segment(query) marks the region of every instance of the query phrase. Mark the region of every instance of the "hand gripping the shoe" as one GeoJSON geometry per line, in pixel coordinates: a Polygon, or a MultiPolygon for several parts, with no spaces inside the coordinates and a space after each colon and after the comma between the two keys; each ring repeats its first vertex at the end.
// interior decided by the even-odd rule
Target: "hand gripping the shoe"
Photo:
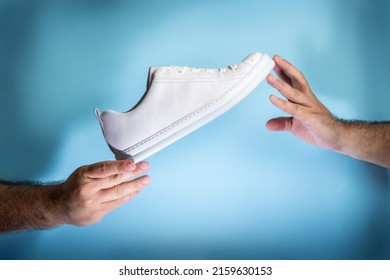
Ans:
{"type": "Polygon", "coordinates": [[[106,161],[80,167],[73,172],[65,182],[51,185],[31,182],[16,183],[4,181],[0,181],[0,232],[6,232],[30,229],[38,229],[54,227],[66,224],[84,226],[98,222],[109,212],[125,203],[137,195],[144,187],[150,183],[150,178],[146,175],[133,179],[137,176],[149,169],[149,164],[145,162],[136,163],[126,160],[120,161],[106,161]]]}
{"type": "Polygon", "coordinates": [[[131,161],[125,160],[123,161],[110,161],[102,162],[78,168],[61,186],[62,191],[59,197],[65,210],[63,214],[65,223],[76,225],[87,225],[95,223],[101,220],[110,211],[122,205],[137,195],[144,187],[150,183],[150,177],[146,175],[133,180],[133,178],[147,170],[150,165],[146,162],[141,162],[136,165],[131,161]]]}
{"type": "Polygon", "coordinates": [[[274,70],[279,79],[269,74],[267,80],[270,85],[279,91],[286,100],[271,95],[270,100],[272,104],[291,116],[289,117],[280,117],[269,120],[266,125],[269,130],[274,131],[288,131],[305,142],[336,151],[355,158],[377,164],[390,169],[390,122],[372,122],[343,120],[335,117],[315,96],[303,74],[293,65],[276,54],[273,58],[276,64],[274,70]]]}

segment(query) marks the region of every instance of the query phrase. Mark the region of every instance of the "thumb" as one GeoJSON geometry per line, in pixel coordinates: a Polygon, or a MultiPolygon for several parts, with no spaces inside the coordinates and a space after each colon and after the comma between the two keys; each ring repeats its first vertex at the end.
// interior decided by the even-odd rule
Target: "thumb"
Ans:
{"type": "Polygon", "coordinates": [[[279,118],[274,118],[269,120],[266,124],[267,129],[271,131],[290,131],[292,126],[292,117],[277,117],[279,118]]]}

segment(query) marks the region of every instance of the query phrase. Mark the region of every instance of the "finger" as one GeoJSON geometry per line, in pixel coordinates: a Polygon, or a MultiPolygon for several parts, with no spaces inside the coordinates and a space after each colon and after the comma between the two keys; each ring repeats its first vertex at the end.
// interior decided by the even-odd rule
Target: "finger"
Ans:
{"type": "Polygon", "coordinates": [[[93,179],[97,179],[104,178],[123,173],[133,171],[136,167],[133,161],[129,160],[123,160],[119,161],[105,161],[96,163],[85,167],[85,174],[88,178],[93,179]]]}
{"type": "Polygon", "coordinates": [[[274,71],[281,80],[282,80],[291,86],[292,86],[292,82],[291,80],[281,68],[276,64],[275,63],[274,71]]]}
{"type": "Polygon", "coordinates": [[[284,100],[273,95],[271,95],[270,98],[271,103],[286,113],[290,115],[299,119],[301,119],[301,115],[302,117],[304,107],[296,103],[294,103],[284,100]]]}
{"type": "Polygon", "coordinates": [[[125,182],[108,189],[104,189],[100,191],[99,196],[100,194],[99,200],[103,203],[105,202],[117,200],[136,192],[140,191],[143,188],[149,184],[150,184],[151,180],[149,176],[146,175],[129,182],[125,182]]]}
{"type": "Polygon", "coordinates": [[[141,192],[139,191],[128,195],[116,200],[112,201],[104,202],[102,205],[106,213],[107,212],[111,211],[114,209],[124,204],[136,196],[141,192]]]}
{"type": "Polygon", "coordinates": [[[306,95],[301,93],[299,90],[295,89],[283,81],[278,79],[271,75],[267,75],[267,81],[270,85],[276,89],[285,97],[290,101],[306,106],[310,106],[310,101],[306,95]]]}
{"type": "Polygon", "coordinates": [[[292,117],[279,117],[277,118],[276,118],[269,120],[266,124],[267,129],[273,131],[290,131],[292,126],[292,117]]]}
{"type": "Polygon", "coordinates": [[[96,186],[100,189],[106,189],[111,188],[122,183],[130,180],[137,176],[146,171],[150,168],[150,164],[144,161],[137,164],[135,170],[117,174],[110,176],[105,178],[99,179],[99,183],[96,186]]]}
{"type": "Polygon", "coordinates": [[[302,73],[292,64],[278,55],[274,55],[273,59],[278,67],[290,78],[292,86],[297,89],[305,92],[308,91],[310,92],[310,88],[306,79],[302,73]]]}

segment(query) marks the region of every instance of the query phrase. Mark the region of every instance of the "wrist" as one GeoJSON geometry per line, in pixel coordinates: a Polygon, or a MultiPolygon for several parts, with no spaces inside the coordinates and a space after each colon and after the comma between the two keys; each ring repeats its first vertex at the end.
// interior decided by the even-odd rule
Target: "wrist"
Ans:
{"type": "Polygon", "coordinates": [[[333,115],[333,122],[330,128],[333,132],[333,147],[331,147],[331,149],[339,153],[343,153],[344,154],[347,148],[346,134],[348,133],[348,125],[346,121],[337,117],[333,115]]]}
{"type": "Polygon", "coordinates": [[[362,147],[359,147],[359,141],[363,140],[361,138],[358,134],[358,131],[364,124],[361,122],[354,120],[337,119],[338,125],[339,145],[335,151],[348,156],[355,158],[359,158],[359,153],[362,147]]]}
{"type": "Polygon", "coordinates": [[[313,132],[314,144],[320,147],[339,152],[343,151],[344,141],[343,137],[344,131],[344,126],[342,120],[333,115],[329,112],[321,118],[315,124],[317,129],[314,134],[313,132]]]}
{"type": "Polygon", "coordinates": [[[51,221],[53,226],[60,226],[66,224],[67,224],[66,212],[66,206],[64,194],[63,189],[63,183],[59,183],[50,187],[48,190],[49,191],[48,195],[47,200],[49,204],[49,208],[51,221]]]}
{"type": "Polygon", "coordinates": [[[50,185],[44,185],[32,182],[26,182],[22,183],[8,183],[0,185],[0,214],[0,232],[7,232],[32,229],[44,229],[59,226],[64,224],[62,217],[61,210],[62,208],[58,202],[57,195],[60,188],[58,184],[50,185]]]}

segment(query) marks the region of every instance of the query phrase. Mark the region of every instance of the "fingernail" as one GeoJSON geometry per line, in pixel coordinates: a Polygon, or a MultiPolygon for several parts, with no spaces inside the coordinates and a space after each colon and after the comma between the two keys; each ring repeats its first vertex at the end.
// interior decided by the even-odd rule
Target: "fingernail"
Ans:
{"type": "Polygon", "coordinates": [[[137,166],[133,163],[135,162],[128,161],[130,162],[126,162],[125,167],[126,170],[129,171],[134,171],[136,167],[137,166]]]}
{"type": "Polygon", "coordinates": [[[148,176],[144,176],[140,179],[142,183],[142,184],[146,185],[150,183],[151,182],[151,178],[148,176]]]}
{"type": "Polygon", "coordinates": [[[275,80],[276,82],[276,78],[274,76],[270,75],[268,75],[268,78],[269,80],[274,82],[275,80]]]}
{"type": "Polygon", "coordinates": [[[147,162],[143,161],[144,162],[139,163],[139,166],[141,170],[148,170],[150,166],[151,165],[147,162]]]}
{"type": "Polygon", "coordinates": [[[274,76],[270,75],[269,75],[267,80],[270,84],[273,87],[278,90],[280,89],[280,86],[277,79],[274,76]]]}
{"type": "Polygon", "coordinates": [[[276,54],[275,57],[277,60],[282,61],[284,60],[280,55],[276,54]]]}
{"type": "Polygon", "coordinates": [[[280,66],[281,64],[283,66],[284,65],[285,66],[287,61],[283,58],[280,56],[279,55],[277,59],[280,66]]]}

